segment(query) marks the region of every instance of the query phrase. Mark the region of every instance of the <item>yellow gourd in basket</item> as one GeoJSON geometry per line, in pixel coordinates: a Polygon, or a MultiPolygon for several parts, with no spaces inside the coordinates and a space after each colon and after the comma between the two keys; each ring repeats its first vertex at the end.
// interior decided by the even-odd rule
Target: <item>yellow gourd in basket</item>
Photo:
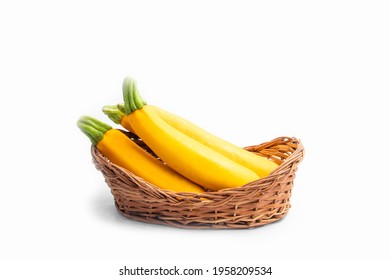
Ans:
{"type": "Polygon", "coordinates": [[[113,163],[128,170],[134,174],[142,178],[160,188],[177,192],[181,192],[204,193],[204,189],[179,174],[145,151],[120,131],[112,128],[108,125],[98,120],[88,116],[83,116],[78,120],[77,124],[81,131],[86,135],[102,154],[106,157],[113,163]]]}
{"type": "Polygon", "coordinates": [[[124,111],[128,118],[131,127],[138,136],[169,166],[188,179],[210,190],[215,190],[238,187],[259,179],[259,176],[253,171],[241,165],[209,147],[181,132],[163,120],[153,108],[147,105],[145,101],[141,98],[135,83],[131,78],[125,78],[123,85],[124,111]]]}
{"type": "MultiPolygon", "coordinates": [[[[271,172],[278,167],[278,164],[264,157],[259,156],[233,144],[218,137],[201,128],[193,123],[183,118],[156,106],[148,105],[149,109],[156,111],[161,118],[170,125],[181,132],[199,142],[220,153],[230,159],[252,170],[261,178],[267,176],[271,172]]],[[[120,104],[113,106],[103,106],[103,112],[107,115],[116,123],[121,125],[128,130],[134,132],[127,115],[123,114],[124,108],[124,104],[120,104]]]]}

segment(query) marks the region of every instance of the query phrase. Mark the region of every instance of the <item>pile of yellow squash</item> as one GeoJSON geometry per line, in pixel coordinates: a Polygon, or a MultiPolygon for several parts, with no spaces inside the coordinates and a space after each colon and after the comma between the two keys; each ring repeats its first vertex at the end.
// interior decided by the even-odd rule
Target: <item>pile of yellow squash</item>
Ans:
{"type": "Polygon", "coordinates": [[[104,106],[103,111],[114,123],[119,124],[125,129],[137,135],[159,158],[157,159],[139,146],[122,132],[101,121],[89,116],[83,116],[78,120],[77,125],[105,157],[113,163],[124,168],[160,188],[177,192],[183,192],[202,193],[206,191],[217,191],[222,189],[239,187],[266,176],[279,165],[270,160],[245,150],[212,134],[197,126],[191,122],[158,107],[146,104],[139,93],[135,81],[128,76],[123,83],[123,103],[113,106],[104,106]]]}

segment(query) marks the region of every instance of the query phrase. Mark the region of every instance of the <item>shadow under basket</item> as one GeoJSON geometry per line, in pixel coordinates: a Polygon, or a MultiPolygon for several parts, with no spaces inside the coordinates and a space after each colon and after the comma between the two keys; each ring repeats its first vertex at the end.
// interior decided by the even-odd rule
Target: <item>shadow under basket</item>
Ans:
{"type": "MultiPolygon", "coordinates": [[[[201,194],[187,193],[178,193],[159,188],[126,170],[112,163],[106,158],[93,146],[91,150],[93,161],[97,169],[101,171],[114,197],[116,209],[124,216],[134,220],[183,228],[251,228],[260,226],[280,220],[287,214],[290,207],[290,199],[298,164],[303,160],[304,150],[302,143],[297,138],[280,137],[268,142],[243,148],[249,151],[268,158],[280,165],[271,173],[265,177],[240,187],[206,192],[201,194]]],[[[139,145],[150,152],[143,142],[139,139],[132,137],[139,145]]]]}

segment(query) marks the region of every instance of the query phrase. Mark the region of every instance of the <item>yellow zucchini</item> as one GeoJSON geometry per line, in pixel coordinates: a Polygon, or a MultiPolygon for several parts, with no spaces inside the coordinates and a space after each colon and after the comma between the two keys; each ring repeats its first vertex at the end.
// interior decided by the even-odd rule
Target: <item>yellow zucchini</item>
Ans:
{"type": "Polygon", "coordinates": [[[124,109],[132,128],[139,137],[165,162],[173,169],[190,180],[210,190],[217,190],[242,186],[260,178],[257,174],[251,170],[237,163],[218,152],[177,130],[162,119],[155,110],[148,106],[140,96],[134,81],[130,78],[126,78],[123,85],[124,109]]]}
{"type": "Polygon", "coordinates": [[[261,178],[266,176],[278,166],[277,164],[270,160],[252,153],[241,148],[212,134],[189,121],[160,108],[155,106],[149,105],[151,107],[159,114],[161,118],[173,127],[190,137],[199,142],[202,143],[232,160],[252,170],[261,178]]]}
{"type": "Polygon", "coordinates": [[[103,155],[107,157],[111,162],[121,167],[126,169],[156,186],[168,190],[180,192],[202,193],[206,191],[198,185],[177,173],[172,169],[161,162],[148,153],[136,144],[123,133],[121,131],[112,128],[108,125],[91,117],[85,116],[80,118],[77,124],[81,131],[89,137],[91,141],[103,155]]]}
{"type": "MultiPolygon", "coordinates": [[[[156,106],[151,105],[147,105],[149,109],[155,111],[167,123],[176,129],[195,140],[203,144],[220,153],[230,159],[252,170],[261,178],[267,176],[271,172],[278,167],[278,164],[264,157],[259,156],[243,149],[210,133],[191,122],[156,106]]],[[[102,111],[106,114],[116,123],[120,124],[128,130],[134,133],[134,131],[129,120],[129,116],[125,115],[122,111],[124,110],[123,104],[119,104],[115,106],[104,106],[102,111]]]]}

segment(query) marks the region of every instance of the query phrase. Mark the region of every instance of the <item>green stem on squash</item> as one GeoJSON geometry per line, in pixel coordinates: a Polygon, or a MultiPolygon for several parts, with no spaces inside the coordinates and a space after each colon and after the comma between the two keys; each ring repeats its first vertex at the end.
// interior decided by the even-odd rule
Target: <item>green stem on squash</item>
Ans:
{"type": "Polygon", "coordinates": [[[117,103],[117,107],[123,114],[125,110],[124,109],[124,104],[122,103],[118,104],[117,103]]]}
{"type": "Polygon", "coordinates": [[[144,99],[140,96],[135,80],[129,77],[126,77],[123,82],[123,90],[124,108],[124,112],[127,116],[133,112],[138,109],[142,109],[145,104],[146,106],[146,103],[144,99]]]}
{"type": "Polygon", "coordinates": [[[107,115],[110,120],[117,124],[120,124],[122,119],[125,114],[121,111],[117,105],[107,105],[102,108],[103,113],[107,115]]]}
{"type": "Polygon", "coordinates": [[[88,116],[83,116],[78,119],[77,125],[82,132],[90,139],[93,145],[95,145],[100,141],[103,139],[104,135],[108,130],[112,129],[112,127],[92,117],[88,116]]]}

